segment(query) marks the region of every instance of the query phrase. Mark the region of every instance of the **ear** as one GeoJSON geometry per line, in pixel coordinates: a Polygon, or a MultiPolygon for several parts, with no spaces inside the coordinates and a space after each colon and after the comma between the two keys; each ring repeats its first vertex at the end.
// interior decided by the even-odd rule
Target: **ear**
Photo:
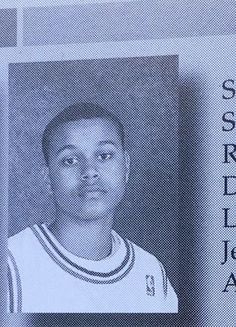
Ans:
{"type": "Polygon", "coordinates": [[[49,194],[52,195],[53,193],[53,191],[51,185],[49,170],[48,166],[44,165],[42,168],[41,172],[43,177],[43,179],[45,183],[46,188],[49,194]]]}
{"type": "Polygon", "coordinates": [[[126,173],[126,183],[127,183],[129,179],[130,169],[130,157],[129,153],[125,150],[125,157],[126,173]]]}

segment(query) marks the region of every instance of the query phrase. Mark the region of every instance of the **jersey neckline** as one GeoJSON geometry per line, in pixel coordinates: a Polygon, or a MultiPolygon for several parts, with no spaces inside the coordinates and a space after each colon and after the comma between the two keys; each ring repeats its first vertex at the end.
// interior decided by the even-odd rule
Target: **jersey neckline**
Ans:
{"type": "Polygon", "coordinates": [[[114,230],[112,231],[113,249],[109,256],[99,261],[90,260],[75,256],[64,248],[53,235],[45,224],[38,225],[36,224],[30,228],[44,249],[54,262],[56,262],[60,268],[74,276],[74,277],[82,279],[88,282],[96,283],[100,284],[117,282],[123,278],[129,273],[133,266],[135,261],[135,254],[133,246],[131,242],[120,237],[114,230]]]}

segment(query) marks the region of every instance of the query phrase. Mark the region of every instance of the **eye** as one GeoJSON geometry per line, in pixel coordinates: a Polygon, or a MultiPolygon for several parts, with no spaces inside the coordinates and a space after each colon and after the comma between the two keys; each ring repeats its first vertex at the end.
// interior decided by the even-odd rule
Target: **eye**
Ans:
{"type": "Polygon", "coordinates": [[[78,158],[74,157],[66,157],[68,158],[64,158],[62,161],[64,165],[68,166],[72,166],[77,164],[78,162],[78,158]]]}
{"type": "Polygon", "coordinates": [[[98,155],[98,159],[101,161],[103,161],[107,160],[111,158],[113,154],[111,153],[102,153],[98,155]]]}

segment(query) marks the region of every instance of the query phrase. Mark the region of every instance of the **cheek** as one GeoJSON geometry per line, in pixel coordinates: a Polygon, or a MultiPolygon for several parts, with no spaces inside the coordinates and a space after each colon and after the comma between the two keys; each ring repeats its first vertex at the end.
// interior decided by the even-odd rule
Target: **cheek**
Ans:
{"type": "Polygon", "coordinates": [[[121,188],[124,186],[125,186],[125,177],[126,173],[125,166],[123,163],[124,162],[115,162],[109,167],[101,173],[101,178],[114,187],[121,188]]]}
{"type": "Polygon", "coordinates": [[[52,188],[57,192],[61,192],[62,194],[65,190],[70,189],[70,190],[76,187],[78,178],[77,173],[72,171],[67,171],[63,170],[65,171],[60,171],[52,172],[52,188]]]}

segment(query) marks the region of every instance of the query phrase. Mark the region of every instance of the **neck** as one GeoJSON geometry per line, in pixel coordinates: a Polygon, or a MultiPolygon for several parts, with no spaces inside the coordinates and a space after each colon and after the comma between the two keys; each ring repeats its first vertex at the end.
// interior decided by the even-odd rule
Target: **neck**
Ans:
{"type": "Polygon", "coordinates": [[[111,238],[111,234],[113,218],[113,214],[103,218],[95,219],[90,219],[82,220],[78,218],[76,219],[71,219],[69,216],[65,217],[65,213],[57,212],[57,219],[48,227],[52,233],[63,247],[67,250],[75,255],[86,259],[93,260],[100,260],[106,257],[110,254],[111,250],[112,243],[111,238]]]}

